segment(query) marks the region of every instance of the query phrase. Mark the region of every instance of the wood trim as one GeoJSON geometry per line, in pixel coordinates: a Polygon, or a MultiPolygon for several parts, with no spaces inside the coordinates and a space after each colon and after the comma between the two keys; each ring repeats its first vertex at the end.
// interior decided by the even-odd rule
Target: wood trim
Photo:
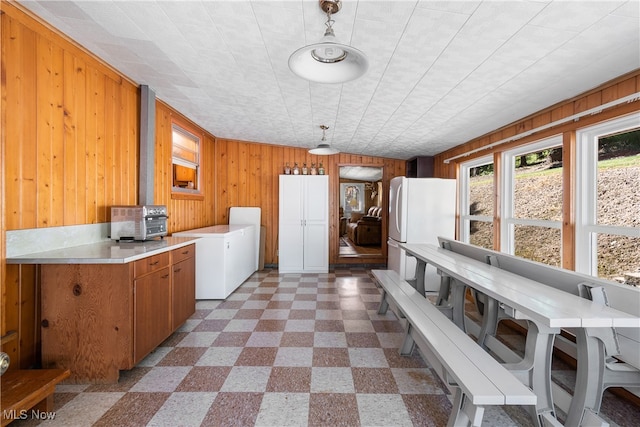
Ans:
{"type": "Polygon", "coordinates": [[[563,191],[562,249],[562,267],[571,270],[575,270],[575,195],[578,190],[576,184],[576,164],[575,160],[576,146],[576,131],[572,131],[563,133],[562,161],[563,191]]]}
{"type": "MultiPolygon", "coordinates": [[[[460,155],[534,128],[572,115],[624,97],[640,91],[640,68],[625,75],[612,80],[590,91],[568,100],[559,103],[531,115],[511,124],[498,129],[468,142],[436,155],[434,160],[436,165],[443,163],[445,159],[460,155]]],[[[453,161],[467,161],[477,157],[484,156],[494,151],[502,151],[537,140],[543,139],[549,136],[584,127],[640,110],[639,101],[634,101],[611,108],[596,114],[583,117],[579,120],[554,127],[515,141],[498,146],[485,152],[478,152],[453,161]]]]}
{"type": "Polygon", "coordinates": [[[499,251],[501,246],[501,214],[500,216],[501,208],[501,200],[503,199],[502,190],[500,185],[502,178],[502,171],[503,163],[501,153],[494,153],[493,157],[494,167],[494,203],[493,226],[493,249],[499,251]]]}

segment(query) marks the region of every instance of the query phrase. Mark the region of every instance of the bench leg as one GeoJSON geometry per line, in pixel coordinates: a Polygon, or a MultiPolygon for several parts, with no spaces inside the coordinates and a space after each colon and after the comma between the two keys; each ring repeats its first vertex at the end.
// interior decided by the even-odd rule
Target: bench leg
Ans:
{"type": "Polygon", "coordinates": [[[416,344],[412,336],[411,337],[412,330],[412,326],[408,321],[405,330],[405,336],[402,344],[399,350],[400,355],[407,356],[411,355],[413,351],[416,344]]]}
{"type": "Polygon", "coordinates": [[[498,301],[485,295],[484,294],[483,309],[482,326],[479,333],[477,341],[480,346],[487,351],[486,339],[489,334],[495,337],[499,320],[499,305],[498,301]]]}
{"type": "Polygon", "coordinates": [[[450,282],[451,278],[444,273],[440,271],[437,272],[441,275],[440,283],[440,287],[437,299],[435,305],[439,307],[442,306],[446,306],[449,304],[450,286],[450,282]]]}
{"type": "Polygon", "coordinates": [[[544,413],[549,413],[555,418],[555,409],[552,396],[551,371],[553,344],[556,334],[559,333],[559,329],[549,328],[543,325],[536,324],[534,321],[527,320],[528,328],[525,346],[525,355],[521,362],[515,363],[507,363],[503,365],[515,376],[522,382],[533,390],[537,397],[537,404],[535,408],[533,406],[529,408],[533,419],[539,421],[539,416],[544,413]]]}
{"type": "Polygon", "coordinates": [[[423,296],[425,296],[425,278],[426,262],[420,259],[416,259],[416,269],[415,276],[416,282],[415,286],[417,291],[423,296]]]}
{"type": "Polygon", "coordinates": [[[567,415],[566,425],[581,425],[586,409],[596,414],[599,412],[603,392],[606,386],[603,382],[606,368],[605,357],[605,349],[603,343],[598,339],[589,335],[589,329],[582,328],[574,331],[576,336],[577,362],[576,382],[575,389],[567,415]]]}
{"type": "Polygon", "coordinates": [[[452,411],[446,427],[472,426],[481,426],[484,412],[484,408],[479,406],[473,405],[466,397],[460,388],[456,388],[455,391],[452,411]]]}
{"type": "Polygon", "coordinates": [[[465,319],[465,295],[467,287],[463,284],[459,282],[455,279],[451,278],[450,282],[451,286],[452,312],[452,320],[461,330],[466,332],[465,319]]]}
{"type": "Polygon", "coordinates": [[[389,306],[387,299],[387,294],[386,290],[383,289],[379,306],[378,311],[378,315],[382,315],[386,314],[387,310],[388,310],[389,306]]]}

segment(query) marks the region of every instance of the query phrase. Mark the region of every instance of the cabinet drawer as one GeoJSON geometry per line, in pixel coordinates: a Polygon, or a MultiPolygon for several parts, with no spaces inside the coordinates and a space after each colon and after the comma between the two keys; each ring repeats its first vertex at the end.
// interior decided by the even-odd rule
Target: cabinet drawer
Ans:
{"type": "Polygon", "coordinates": [[[187,246],[177,249],[172,250],[172,264],[175,264],[185,259],[192,258],[195,254],[195,243],[187,246]]]}
{"type": "Polygon", "coordinates": [[[160,269],[169,265],[170,257],[170,252],[165,252],[160,254],[152,256],[136,261],[135,260],[134,274],[136,278],[159,269],[160,269]]]}

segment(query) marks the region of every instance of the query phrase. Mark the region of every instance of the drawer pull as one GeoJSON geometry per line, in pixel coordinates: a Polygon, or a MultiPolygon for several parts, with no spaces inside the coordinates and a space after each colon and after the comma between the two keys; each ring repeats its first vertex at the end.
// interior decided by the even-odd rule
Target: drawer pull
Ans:
{"type": "Polygon", "coordinates": [[[43,319],[41,322],[41,326],[44,328],[48,328],[49,327],[49,323],[47,319],[43,319]]]}
{"type": "Polygon", "coordinates": [[[75,284],[72,291],[74,296],[80,296],[82,293],[82,286],[79,284],[75,284]]]}
{"type": "Polygon", "coordinates": [[[149,265],[153,266],[158,264],[159,262],[160,261],[157,261],[149,263],[149,265]]]}
{"type": "Polygon", "coordinates": [[[188,250],[186,250],[181,253],[184,255],[186,255],[190,253],[190,251],[188,250]]]}
{"type": "Polygon", "coordinates": [[[169,274],[166,274],[160,277],[163,279],[165,279],[169,277],[169,274]]]}
{"type": "Polygon", "coordinates": [[[175,271],[173,272],[177,273],[181,271],[183,269],[179,268],[177,268],[173,270],[175,271]]]}

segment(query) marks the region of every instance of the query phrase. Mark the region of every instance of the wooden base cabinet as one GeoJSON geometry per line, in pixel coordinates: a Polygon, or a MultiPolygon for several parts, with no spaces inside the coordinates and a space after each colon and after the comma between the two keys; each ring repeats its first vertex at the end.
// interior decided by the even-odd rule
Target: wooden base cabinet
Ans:
{"type": "Polygon", "coordinates": [[[71,383],[117,383],[120,370],[131,369],[169,336],[195,312],[195,244],[187,246],[125,264],[41,264],[42,321],[42,363],[44,368],[71,369],[71,376],[65,381],[71,383]]]}

